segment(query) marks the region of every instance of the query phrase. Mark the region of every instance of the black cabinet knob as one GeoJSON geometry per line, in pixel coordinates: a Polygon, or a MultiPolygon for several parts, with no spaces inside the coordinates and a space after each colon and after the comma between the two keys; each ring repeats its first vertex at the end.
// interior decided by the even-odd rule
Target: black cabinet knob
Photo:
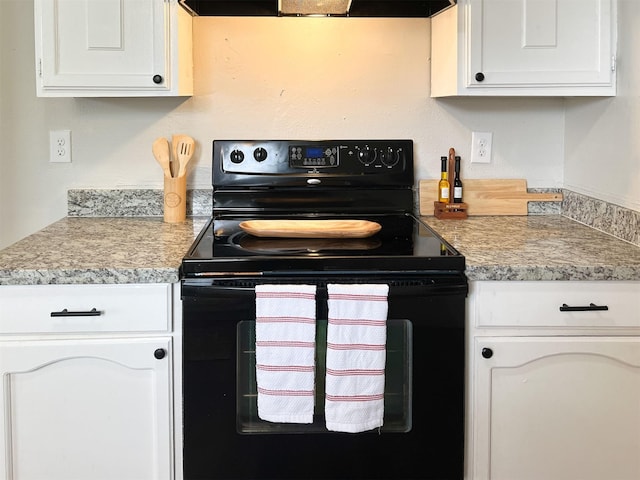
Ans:
{"type": "Polygon", "coordinates": [[[476,81],[480,82],[484,81],[485,77],[483,73],[481,72],[477,72],[475,76],[476,81]]]}
{"type": "Polygon", "coordinates": [[[159,348],[154,351],[154,357],[157,359],[161,359],[165,357],[166,353],[165,349],[161,348],[159,348]]]}
{"type": "Polygon", "coordinates": [[[486,347],[482,349],[481,354],[483,358],[488,359],[492,357],[493,356],[493,352],[492,349],[486,347]]]}
{"type": "Polygon", "coordinates": [[[160,84],[163,82],[163,78],[161,75],[157,74],[153,76],[153,82],[156,84],[160,84]]]}

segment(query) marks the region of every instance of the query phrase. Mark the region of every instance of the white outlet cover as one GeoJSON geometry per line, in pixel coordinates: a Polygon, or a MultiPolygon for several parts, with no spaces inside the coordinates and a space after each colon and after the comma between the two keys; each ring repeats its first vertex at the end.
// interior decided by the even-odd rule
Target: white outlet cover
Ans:
{"type": "Polygon", "coordinates": [[[71,130],[52,130],[50,133],[50,163],[71,163],[71,130]]]}
{"type": "Polygon", "coordinates": [[[492,132],[472,132],[471,158],[470,163],[480,163],[487,164],[491,162],[492,148],[492,132]]]}

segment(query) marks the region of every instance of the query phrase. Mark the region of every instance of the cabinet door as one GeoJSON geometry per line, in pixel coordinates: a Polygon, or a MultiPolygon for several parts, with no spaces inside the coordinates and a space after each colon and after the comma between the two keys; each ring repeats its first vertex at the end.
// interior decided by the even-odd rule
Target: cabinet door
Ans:
{"type": "Polygon", "coordinates": [[[36,44],[42,89],[111,90],[167,90],[169,86],[168,63],[168,27],[169,3],[162,0],[36,0],[35,8],[36,22],[36,44]]]}
{"type": "Polygon", "coordinates": [[[608,86],[613,84],[612,8],[614,0],[468,0],[469,23],[468,27],[469,53],[466,83],[468,88],[530,86],[608,86]]]}
{"type": "Polygon", "coordinates": [[[473,443],[474,478],[482,479],[525,480],[600,480],[604,479],[633,480],[640,478],[640,359],[640,338],[630,337],[483,337],[476,337],[474,344],[474,386],[472,420],[474,426],[473,443]]]}
{"type": "Polygon", "coordinates": [[[2,379],[0,401],[0,468],[3,478],[21,480],[113,480],[172,479],[171,363],[170,338],[156,338],[87,340],[16,341],[0,342],[0,372],[2,379]]]}

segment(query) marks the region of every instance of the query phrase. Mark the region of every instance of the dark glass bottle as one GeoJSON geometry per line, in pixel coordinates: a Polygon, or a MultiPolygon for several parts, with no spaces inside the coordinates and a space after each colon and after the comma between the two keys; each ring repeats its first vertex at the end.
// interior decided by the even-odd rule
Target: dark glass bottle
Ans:
{"type": "Polygon", "coordinates": [[[460,178],[460,160],[461,160],[460,156],[455,156],[455,165],[454,169],[455,171],[455,175],[453,183],[453,203],[462,203],[463,191],[463,186],[462,182],[460,178]]]}

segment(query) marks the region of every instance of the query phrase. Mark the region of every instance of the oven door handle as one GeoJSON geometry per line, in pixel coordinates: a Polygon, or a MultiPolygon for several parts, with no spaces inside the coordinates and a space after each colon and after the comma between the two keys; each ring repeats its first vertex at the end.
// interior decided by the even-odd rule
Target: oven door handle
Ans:
{"type": "MultiPolygon", "coordinates": [[[[389,297],[405,297],[451,295],[467,294],[468,286],[466,281],[461,282],[458,277],[455,281],[426,281],[418,283],[414,282],[391,281],[387,282],[373,281],[369,283],[386,283],[390,286],[389,297]]],[[[219,284],[214,281],[204,284],[199,280],[196,284],[185,279],[182,284],[182,297],[246,297],[255,296],[255,284],[270,284],[269,280],[257,282],[247,281],[240,283],[233,281],[223,285],[219,284]]],[[[285,283],[296,284],[311,284],[317,286],[317,296],[323,298],[327,296],[326,283],[367,283],[360,281],[356,282],[342,281],[325,281],[296,279],[285,283]]],[[[286,282],[273,282],[277,284],[286,282]]]]}

